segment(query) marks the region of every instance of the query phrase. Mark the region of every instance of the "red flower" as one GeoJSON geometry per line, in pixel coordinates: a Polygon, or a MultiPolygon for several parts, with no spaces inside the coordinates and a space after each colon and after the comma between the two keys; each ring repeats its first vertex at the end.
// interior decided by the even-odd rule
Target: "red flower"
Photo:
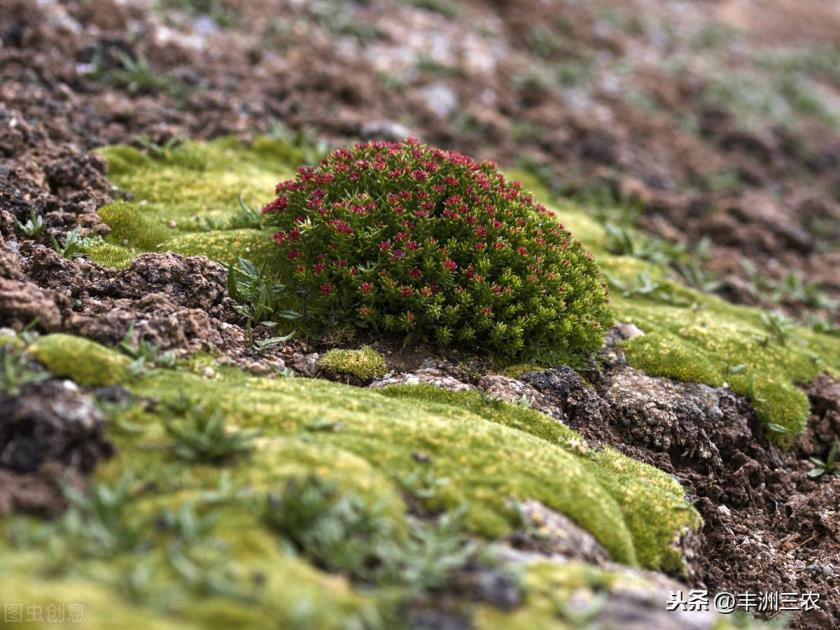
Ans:
{"type": "Polygon", "coordinates": [[[415,267],[409,271],[409,276],[410,274],[411,278],[416,280],[422,277],[422,273],[419,268],[415,267]]]}
{"type": "Polygon", "coordinates": [[[523,256],[527,256],[528,254],[528,252],[526,248],[522,247],[518,247],[516,251],[521,255],[523,256]]]}
{"type": "Polygon", "coordinates": [[[366,295],[370,294],[373,290],[373,284],[369,282],[362,282],[359,288],[360,292],[364,295],[366,295]]]}
{"type": "Polygon", "coordinates": [[[273,239],[276,243],[281,244],[286,241],[287,237],[285,232],[281,231],[278,231],[273,235],[273,239]]]}
{"type": "Polygon", "coordinates": [[[388,241],[383,241],[378,244],[379,249],[382,251],[386,251],[390,250],[392,244],[388,241]]]}
{"type": "Polygon", "coordinates": [[[325,296],[332,294],[333,290],[333,286],[329,283],[325,283],[320,286],[320,293],[325,296]]]}
{"type": "Polygon", "coordinates": [[[299,258],[301,254],[300,251],[296,250],[291,250],[287,253],[287,257],[292,260],[299,258]]]}
{"type": "Polygon", "coordinates": [[[413,288],[408,286],[404,286],[400,288],[399,295],[404,298],[409,297],[413,294],[413,288]]]}
{"type": "Polygon", "coordinates": [[[294,228],[288,232],[288,237],[290,241],[295,241],[299,240],[301,233],[299,229],[295,228],[294,228]]]}
{"type": "Polygon", "coordinates": [[[456,270],[458,266],[456,262],[451,259],[446,259],[443,264],[446,269],[450,271],[454,271],[456,270]]]}

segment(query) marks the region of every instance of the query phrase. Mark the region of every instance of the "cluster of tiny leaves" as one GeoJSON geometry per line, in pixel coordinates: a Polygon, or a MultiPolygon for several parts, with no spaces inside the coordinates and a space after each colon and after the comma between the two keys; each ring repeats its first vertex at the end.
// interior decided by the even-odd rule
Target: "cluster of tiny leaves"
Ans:
{"type": "Polygon", "coordinates": [[[404,336],[407,341],[425,340],[509,356],[525,356],[546,352],[588,352],[598,347],[609,318],[604,283],[592,258],[553,217],[552,213],[521,191],[519,182],[508,181],[492,162],[479,163],[463,155],[430,147],[411,139],[401,143],[372,142],[334,151],[316,167],[299,167],[296,178],[277,184],[277,198],[262,209],[268,225],[274,227],[281,271],[300,297],[305,320],[316,330],[338,324],[404,336]]]}

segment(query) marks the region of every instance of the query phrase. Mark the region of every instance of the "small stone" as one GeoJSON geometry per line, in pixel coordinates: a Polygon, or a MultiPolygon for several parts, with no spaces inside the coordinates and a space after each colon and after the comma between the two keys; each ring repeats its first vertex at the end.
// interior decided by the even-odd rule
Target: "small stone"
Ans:
{"type": "Polygon", "coordinates": [[[718,506],[717,511],[721,514],[727,517],[731,516],[731,510],[726,506],[722,504],[718,506]]]}
{"type": "Polygon", "coordinates": [[[614,326],[616,331],[622,339],[626,340],[645,335],[644,331],[643,331],[635,325],[631,323],[619,323],[614,326]]]}
{"type": "Polygon", "coordinates": [[[208,366],[203,369],[202,373],[204,377],[208,379],[212,379],[215,378],[216,374],[215,370],[211,367],[208,366]]]}
{"type": "Polygon", "coordinates": [[[177,223],[176,220],[173,219],[168,222],[168,227],[172,229],[174,229],[177,227],[177,223]]]}
{"type": "Polygon", "coordinates": [[[432,461],[432,459],[430,455],[426,453],[422,452],[413,452],[412,457],[416,462],[421,463],[428,463],[432,461]]]}

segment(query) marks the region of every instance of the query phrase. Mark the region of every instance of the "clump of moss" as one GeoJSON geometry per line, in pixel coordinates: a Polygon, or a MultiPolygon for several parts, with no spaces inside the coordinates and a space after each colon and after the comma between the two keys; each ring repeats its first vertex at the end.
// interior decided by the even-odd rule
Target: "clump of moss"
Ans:
{"type": "Polygon", "coordinates": [[[279,248],[277,266],[301,299],[303,322],[314,332],[349,323],[363,329],[401,335],[408,341],[432,340],[444,346],[454,345],[504,356],[537,356],[561,352],[586,353],[601,346],[603,330],[610,320],[603,283],[592,256],[516,182],[508,182],[495,165],[407,140],[402,143],[373,142],[335,151],[314,168],[300,167],[296,179],[277,184],[277,198],[262,209],[279,248]]]}
{"type": "MultiPolygon", "coordinates": [[[[229,471],[235,480],[254,489],[271,488],[294,473],[339,474],[363,493],[394,504],[402,492],[437,513],[464,507],[464,531],[490,539],[508,535],[520,522],[515,502],[534,499],[572,519],[602,543],[616,561],[679,572],[682,560],[673,543],[680,533],[697,525],[699,516],[683,499],[681,487],[665,474],[611,450],[591,451],[574,431],[532,410],[482,399],[476,394],[457,396],[429,388],[399,388],[383,392],[346,386],[317,379],[275,379],[251,377],[238,370],[226,367],[211,381],[186,371],[159,370],[147,372],[124,384],[141,399],[172,400],[186,394],[224,413],[232,425],[245,430],[260,429],[262,436],[249,459],[229,471]]],[[[103,475],[119,479],[120,469],[161,471],[156,483],[183,498],[183,492],[200,493],[216,482],[206,469],[169,457],[165,451],[144,449],[136,433],[119,444],[121,458],[108,463],[103,475]]],[[[77,367],[106,378],[111,351],[95,344],[81,346],[74,362],[64,362],[67,337],[52,334],[39,340],[38,358],[52,371],[73,377],[77,367]]],[[[119,424],[140,429],[147,441],[164,438],[163,424],[169,413],[163,405],[152,408],[139,404],[121,412],[119,424]]]]}
{"type": "Polygon", "coordinates": [[[319,368],[337,375],[348,375],[356,378],[364,384],[386,375],[388,369],[387,363],[382,354],[367,345],[358,350],[338,349],[330,350],[321,357],[318,363],[319,368]]]}
{"type": "MultiPolygon", "coordinates": [[[[633,290],[612,292],[610,305],[616,320],[637,324],[647,335],[630,340],[626,345],[629,364],[652,374],[714,385],[728,383],[735,391],[749,397],[774,438],[783,444],[791,441],[808,417],[808,401],[797,387],[823,371],[840,377],[840,338],[803,327],[794,327],[781,336],[769,330],[760,310],[736,306],[673,281],[664,266],[631,256],[609,254],[610,235],[592,216],[592,211],[578,204],[555,200],[551,205],[556,220],[572,227],[576,237],[598,256],[598,261],[609,277],[633,290]],[[636,281],[644,275],[655,292],[635,290],[636,281]]],[[[228,138],[205,143],[186,142],[158,155],[127,147],[109,147],[101,151],[108,160],[110,180],[133,196],[133,200],[117,202],[99,210],[112,232],[104,244],[89,249],[85,255],[105,265],[124,266],[139,252],[164,250],[191,255],[202,255],[232,265],[242,256],[263,267],[278,258],[270,230],[236,228],[240,196],[255,205],[268,201],[279,170],[292,175],[292,168],[301,163],[301,152],[278,140],[258,139],[248,147],[228,138]]],[[[551,196],[525,171],[514,174],[547,201],[551,196]]]]}

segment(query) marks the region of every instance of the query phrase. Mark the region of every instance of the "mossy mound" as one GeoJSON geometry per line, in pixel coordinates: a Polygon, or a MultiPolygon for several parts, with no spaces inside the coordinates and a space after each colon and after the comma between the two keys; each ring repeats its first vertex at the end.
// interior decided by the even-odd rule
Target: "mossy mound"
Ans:
{"type": "Polygon", "coordinates": [[[100,210],[100,214],[112,230],[104,244],[94,246],[87,253],[93,260],[112,267],[125,267],[138,252],[171,251],[185,255],[205,255],[212,259],[232,265],[240,256],[260,263],[266,260],[272,244],[270,236],[259,230],[259,213],[252,210],[262,205],[278,178],[290,176],[302,157],[295,149],[280,141],[259,139],[247,147],[232,139],[219,139],[205,144],[189,142],[157,152],[153,155],[129,146],[112,146],[99,150],[109,163],[108,174],[113,183],[128,194],[129,199],[117,201],[100,210]]]}
{"type": "MultiPolygon", "coordinates": [[[[715,385],[727,383],[737,392],[748,396],[778,442],[786,443],[801,430],[808,415],[807,399],[796,386],[808,382],[820,372],[840,374],[840,339],[799,327],[789,330],[783,340],[769,331],[760,310],[736,306],[671,280],[665,268],[634,258],[607,253],[608,234],[583,206],[562,202],[549,203],[559,219],[592,252],[612,282],[628,288],[611,294],[611,307],[617,320],[634,323],[648,334],[627,343],[629,364],[656,375],[715,385]],[[655,290],[635,291],[633,287],[646,283],[655,290]]],[[[167,249],[187,254],[200,254],[231,264],[238,256],[266,262],[273,246],[267,231],[232,227],[241,209],[237,200],[240,195],[255,207],[271,200],[275,181],[290,174],[300,155],[280,142],[261,140],[248,148],[228,139],[203,144],[188,143],[154,158],[129,147],[112,147],[101,150],[110,165],[109,175],[116,184],[133,195],[133,200],[114,203],[99,211],[114,231],[106,244],[90,250],[89,255],[103,264],[126,265],[135,253],[167,249]]],[[[547,203],[550,196],[526,173],[511,173],[547,203]]]]}
{"type": "Polygon", "coordinates": [[[337,375],[348,375],[354,377],[363,383],[369,382],[386,374],[388,370],[387,362],[381,353],[368,346],[366,346],[358,350],[334,349],[327,352],[319,360],[318,367],[322,369],[337,375]]]}
{"type": "MultiPolygon", "coordinates": [[[[259,500],[305,474],[328,479],[385,511],[399,530],[406,525],[406,495],[433,511],[463,508],[465,530],[474,537],[496,541],[518,526],[516,502],[534,498],[569,517],[592,534],[621,563],[680,572],[683,558],[674,544],[682,533],[699,525],[699,516],[684,499],[681,487],[667,475],[609,449],[592,451],[574,431],[532,410],[485,399],[474,393],[450,393],[432,388],[403,386],[381,390],[362,389],[320,380],[252,377],[235,368],[221,367],[214,378],[205,377],[201,361],[191,361],[179,370],[157,369],[131,375],[121,371],[124,361],[116,352],[87,340],[65,335],[49,335],[30,346],[30,352],[55,374],[82,379],[89,385],[112,384],[117,373],[136,401],[110,409],[118,456],[97,470],[98,482],[113,487],[130,478],[133,490],[126,518],[130,529],[168,521],[160,515],[188,513],[189,531],[201,531],[208,522],[214,544],[202,542],[182,560],[178,555],[182,542],[165,528],[142,551],[103,553],[81,561],[72,559],[72,537],[43,534],[31,519],[15,518],[0,524],[6,535],[25,530],[29,545],[1,543],[0,590],[11,600],[54,602],[85,597],[91,627],[105,627],[116,619],[128,627],[168,627],[174,618],[183,627],[247,626],[252,627],[346,627],[348,620],[366,627],[387,626],[394,593],[355,585],[344,578],[322,571],[294,552],[260,520],[259,500]],[[231,430],[260,429],[252,454],[222,466],[183,461],[171,448],[165,424],[185,399],[222,411],[231,430]]],[[[506,612],[493,611],[479,627],[505,627],[506,612]]]]}

